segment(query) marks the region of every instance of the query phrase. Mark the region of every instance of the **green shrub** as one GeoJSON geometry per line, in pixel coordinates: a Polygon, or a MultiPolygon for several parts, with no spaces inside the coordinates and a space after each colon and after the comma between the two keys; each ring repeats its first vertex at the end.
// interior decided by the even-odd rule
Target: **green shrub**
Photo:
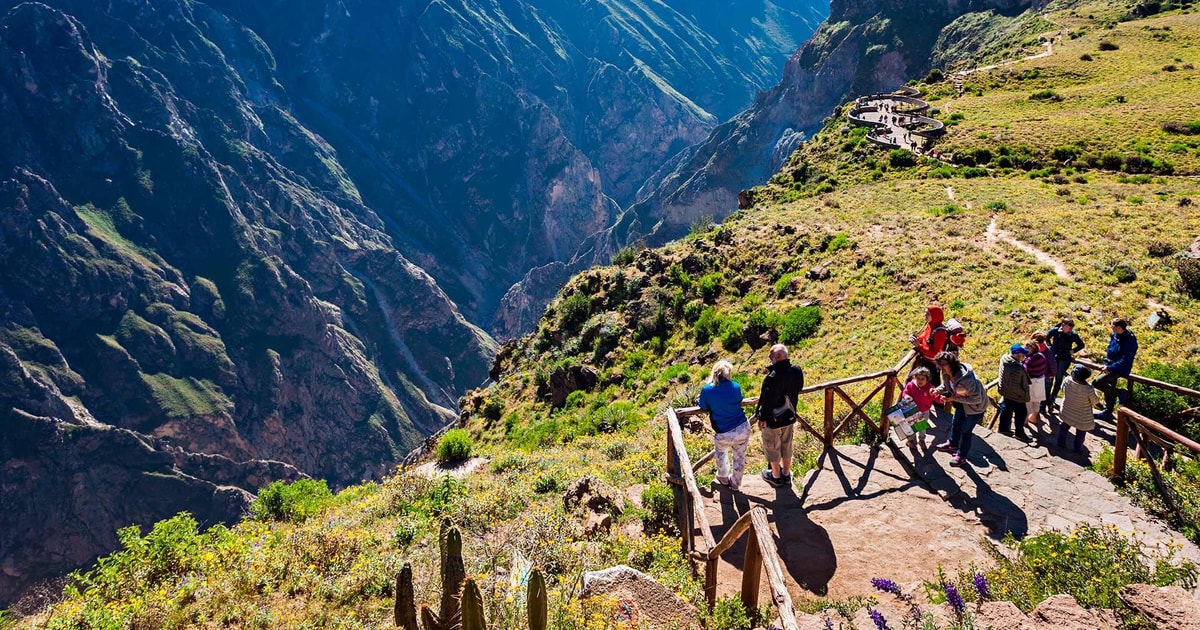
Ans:
{"type": "Polygon", "coordinates": [[[1113,267],[1112,272],[1113,277],[1118,283],[1125,284],[1136,280],[1136,271],[1130,266],[1126,264],[1118,264],[1113,267]]]}
{"type": "MultiPolygon", "coordinates": [[[[994,568],[985,571],[993,600],[1011,601],[1023,611],[1029,612],[1048,597],[1057,594],[1070,594],[1085,608],[1122,609],[1118,591],[1128,584],[1145,583],[1162,586],[1177,585],[1189,590],[1196,584],[1197,566],[1189,561],[1176,559],[1174,549],[1165,557],[1158,556],[1155,549],[1137,539],[1129,539],[1114,528],[1082,525],[1070,533],[1048,532],[1019,541],[1008,535],[1004,542],[1012,551],[1006,555],[988,544],[983,545],[996,562],[994,568]]],[[[960,592],[968,599],[973,598],[973,589],[969,587],[976,568],[959,574],[955,582],[962,582],[960,592]]]]}
{"type": "Polygon", "coordinates": [[[262,521],[276,521],[300,523],[319,513],[333,503],[333,496],[325,480],[302,479],[291,483],[280,481],[272,482],[260,491],[250,506],[250,511],[253,518],[262,521]]]}
{"type": "Polygon", "coordinates": [[[1158,240],[1154,240],[1147,247],[1147,252],[1150,257],[1157,258],[1164,258],[1172,255],[1181,249],[1174,244],[1166,241],[1158,240]]]}
{"type": "Polygon", "coordinates": [[[961,214],[965,211],[960,206],[953,204],[948,204],[948,205],[927,209],[926,212],[932,216],[937,217],[944,217],[961,214]]]}
{"type": "Polygon", "coordinates": [[[437,461],[442,464],[462,461],[471,457],[473,445],[470,435],[463,429],[450,429],[439,438],[435,451],[437,461]]]}
{"type": "Polygon", "coordinates": [[[968,179],[984,177],[989,177],[990,175],[989,171],[985,168],[977,167],[969,167],[962,169],[961,173],[964,178],[968,179]]]}
{"type": "Polygon", "coordinates": [[[723,291],[725,278],[723,274],[719,273],[713,273],[702,276],[699,280],[697,286],[699,293],[704,302],[708,303],[712,303],[720,296],[723,291]]]}
{"type": "Polygon", "coordinates": [[[747,318],[746,325],[746,331],[753,336],[758,336],[772,329],[777,329],[782,323],[782,317],[776,312],[762,308],[758,308],[750,313],[747,318]]]}
{"type": "Polygon", "coordinates": [[[916,155],[910,151],[905,149],[893,149],[888,153],[889,165],[894,168],[907,168],[916,166],[917,162],[916,155]]]}
{"type": "Polygon", "coordinates": [[[1107,41],[1100,41],[1097,48],[1101,51],[1112,51],[1119,50],[1119,46],[1113,42],[1107,41]]]}
{"type": "Polygon", "coordinates": [[[746,608],[739,596],[730,595],[717,600],[712,611],[708,612],[705,627],[711,630],[742,630],[755,627],[746,608]]]}
{"type": "Polygon", "coordinates": [[[854,245],[845,233],[840,232],[832,237],[827,246],[827,251],[832,252],[844,249],[849,249],[854,247],[854,245]]]}
{"type": "Polygon", "coordinates": [[[563,300],[559,309],[559,320],[561,325],[565,330],[572,331],[576,330],[591,316],[591,299],[585,294],[580,292],[572,295],[563,300]]]}
{"type": "Polygon", "coordinates": [[[536,493],[540,494],[544,494],[558,490],[558,482],[556,477],[550,474],[543,473],[537,476],[533,483],[533,488],[536,493]]]}
{"type": "Polygon", "coordinates": [[[734,316],[727,316],[721,322],[718,334],[724,349],[731,352],[735,351],[741,348],[744,343],[744,326],[742,321],[738,318],[734,316]]]}
{"type": "Polygon", "coordinates": [[[1063,100],[1062,96],[1052,90],[1046,89],[1035,92],[1030,96],[1030,100],[1035,101],[1039,101],[1058,102],[1063,100]]]}
{"type": "Polygon", "coordinates": [[[674,523],[675,499],[674,491],[667,485],[660,483],[653,483],[645,488],[642,495],[642,504],[647,513],[643,522],[645,528],[651,531],[668,528],[674,523]]]}
{"type": "MultiPolygon", "coordinates": [[[[1197,405],[1197,401],[1162,389],[1138,384],[1135,388],[1134,395],[1129,405],[1132,409],[1154,420],[1161,420],[1197,405]]],[[[1174,365],[1162,363],[1152,363],[1138,370],[1141,375],[1191,389],[1200,390],[1200,364],[1184,363],[1174,365]]],[[[1200,426],[1184,425],[1177,421],[1168,423],[1172,429],[1187,433],[1194,439],[1200,439],[1200,426]]]]}
{"type": "Polygon", "coordinates": [[[483,407],[482,414],[487,420],[494,422],[499,420],[503,415],[505,407],[501,400],[493,398],[488,400],[483,407]]]}
{"type": "Polygon", "coordinates": [[[776,294],[781,297],[787,293],[793,279],[802,275],[800,272],[789,272],[780,277],[775,283],[774,287],[776,294]]]}
{"type": "Polygon", "coordinates": [[[1180,276],[1178,287],[1181,292],[1186,294],[1195,299],[1200,299],[1200,259],[1190,258],[1181,258],[1176,263],[1176,267],[1180,276]]]}
{"type": "Polygon", "coordinates": [[[814,335],[817,331],[822,321],[822,314],[820,308],[816,306],[806,306],[791,310],[785,316],[780,332],[780,341],[785,344],[795,344],[814,335]]]}
{"type": "Polygon", "coordinates": [[[617,266],[626,266],[635,262],[637,256],[642,250],[646,249],[646,243],[640,240],[635,243],[625,247],[618,251],[612,258],[611,263],[617,266]]]}
{"type": "Polygon", "coordinates": [[[693,329],[696,342],[700,344],[708,343],[720,330],[721,324],[723,319],[715,307],[705,307],[697,319],[693,329]]]}
{"type": "MultiPolygon", "coordinates": [[[[1160,469],[1161,478],[1179,510],[1177,515],[1163,497],[1148,465],[1143,461],[1130,458],[1127,462],[1123,486],[1119,487],[1122,494],[1128,496],[1138,505],[1154,516],[1170,524],[1193,542],[1200,543],[1200,463],[1192,459],[1172,456],[1174,466],[1169,469],[1160,469]]],[[[1114,451],[1106,444],[1100,453],[1095,456],[1092,468],[1105,477],[1112,477],[1114,451]]]]}
{"type": "Polygon", "coordinates": [[[1000,212],[1007,213],[1011,212],[1010,206],[1005,201],[992,201],[985,205],[983,209],[993,212],[1000,212]]]}

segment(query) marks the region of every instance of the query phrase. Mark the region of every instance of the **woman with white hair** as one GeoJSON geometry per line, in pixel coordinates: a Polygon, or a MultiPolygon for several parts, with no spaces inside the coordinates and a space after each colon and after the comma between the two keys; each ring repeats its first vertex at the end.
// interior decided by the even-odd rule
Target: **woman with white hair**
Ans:
{"type": "Polygon", "coordinates": [[[714,434],[715,461],[717,470],[716,482],[726,486],[735,491],[739,490],[745,466],[745,457],[750,435],[750,427],[742,405],[743,395],[739,384],[732,380],[733,365],[723,359],[713,366],[709,382],[702,388],[699,399],[699,408],[710,413],[710,419],[714,434]]]}

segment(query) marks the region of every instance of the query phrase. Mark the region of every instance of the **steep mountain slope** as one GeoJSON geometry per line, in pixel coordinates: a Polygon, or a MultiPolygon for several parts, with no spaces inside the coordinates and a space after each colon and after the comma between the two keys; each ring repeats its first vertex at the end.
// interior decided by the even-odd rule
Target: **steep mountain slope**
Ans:
{"type": "MultiPolygon", "coordinates": [[[[624,212],[613,231],[612,241],[620,245],[648,235],[655,244],[680,236],[692,222],[701,217],[724,217],[738,207],[737,193],[767,178],[781,166],[805,135],[815,131],[832,108],[853,96],[888,91],[912,78],[920,77],[929,69],[933,51],[945,49],[945,41],[938,45],[943,28],[979,12],[1012,15],[1043,6],[1045,2],[1030,0],[939,1],[914,3],[897,0],[833,1],[830,16],[814,36],[788,61],[781,83],[758,98],[750,109],[715,129],[705,141],[674,158],[673,164],[647,183],[639,195],[639,202],[624,212]]],[[[972,37],[988,32],[984,28],[965,32],[972,37]]],[[[949,34],[962,36],[962,30],[949,34]]]]}
{"type": "Polygon", "coordinates": [[[664,157],[697,139],[771,81],[777,60],[812,30],[823,11],[810,3],[794,11],[766,1],[692,11],[685,2],[576,2],[538,8],[524,2],[201,2],[190,0],[0,2],[0,414],[6,440],[0,450],[0,603],[34,579],[58,574],[116,546],[115,528],[189,510],[206,523],[235,519],[262,482],[308,474],[344,484],[378,476],[456,414],[457,396],[484,381],[496,343],[475,322],[489,324],[502,294],[534,265],[571,259],[581,239],[608,225],[618,205],[664,157]]]}
{"type": "MultiPolygon", "coordinates": [[[[252,490],[269,475],[207,475],[178,464],[197,452],[235,462],[277,460],[343,484],[378,474],[452,416],[456,392],[482,382],[494,342],[462,317],[429,276],[397,254],[377,217],[363,205],[326,145],[294,121],[269,73],[270,57],[251,34],[204,6],[165,2],[152,6],[117,5],[103,29],[112,45],[101,48],[76,19],[40,3],[21,4],[0,21],[0,112],[3,116],[0,197],[0,351],[5,356],[3,398],[6,429],[4,488],[5,507],[18,499],[35,509],[4,509],[0,598],[31,577],[59,572],[115,544],[114,527],[194,506],[183,485],[220,493],[213,483],[252,490]],[[102,504],[123,496],[121,477],[158,477],[156,491],[129,493],[122,509],[97,509],[77,500],[93,493],[102,504]],[[130,440],[156,452],[143,458],[113,458],[130,440]],[[86,476],[113,465],[102,483],[81,485],[64,461],[86,476]],[[134,32],[119,18],[126,10],[158,28],[134,32]],[[28,551],[67,540],[55,560],[28,551]],[[223,50],[239,51],[243,73],[228,66],[223,50]],[[186,470],[207,481],[179,477],[186,470]]],[[[236,515],[244,500],[201,512],[219,521],[236,515]]]]}
{"type": "MultiPolygon", "coordinates": [[[[501,297],[532,268],[575,259],[585,238],[608,226],[645,180],[669,157],[704,138],[717,123],[747,106],[755,92],[775,82],[782,62],[824,17],[824,4],[808,1],[789,9],[776,2],[722,3],[701,8],[690,2],[582,2],[375,0],[304,3],[280,15],[280,3],[219,0],[212,3],[251,27],[274,51],[281,81],[296,101],[297,115],[331,143],[367,202],[388,221],[402,251],[431,273],[472,321],[486,322],[504,337],[526,332],[534,318],[500,305],[501,297]]],[[[565,277],[532,298],[540,308],[565,277]]]]}

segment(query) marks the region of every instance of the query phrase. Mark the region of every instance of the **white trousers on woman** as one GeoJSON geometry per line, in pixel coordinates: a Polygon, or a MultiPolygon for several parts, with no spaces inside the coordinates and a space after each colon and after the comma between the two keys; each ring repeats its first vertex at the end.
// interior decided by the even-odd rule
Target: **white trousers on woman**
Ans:
{"type": "Polygon", "coordinates": [[[750,436],[750,426],[747,421],[727,432],[714,435],[715,461],[718,480],[727,480],[730,488],[736,490],[740,488],[745,466],[745,458],[750,436]]]}

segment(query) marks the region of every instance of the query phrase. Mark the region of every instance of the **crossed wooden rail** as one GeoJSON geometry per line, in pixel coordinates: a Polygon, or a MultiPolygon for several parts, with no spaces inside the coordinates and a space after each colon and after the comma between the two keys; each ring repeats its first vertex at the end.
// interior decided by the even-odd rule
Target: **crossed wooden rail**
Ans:
{"type": "MultiPolygon", "coordinates": [[[[682,549],[690,560],[704,563],[705,595],[710,611],[716,602],[718,564],[721,554],[747,535],[747,546],[742,569],[741,599],[747,612],[753,615],[758,611],[759,585],[765,568],[773,602],[784,630],[798,630],[794,607],[786,587],[782,564],[768,520],[767,508],[757,504],[740,517],[719,541],[715,540],[703,507],[704,499],[695,480],[696,471],[714,460],[715,451],[710,451],[693,464],[686,450],[680,418],[687,418],[702,413],[698,407],[668,408],[664,411],[667,422],[666,479],[674,486],[677,510],[676,517],[682,536],[682,549]],[[704,547],[698,549],[692,532],[698,530],[704,547]]],[[[886,411],[895,402],[896,390],[900,383],[898,375],[916,355],[911,351],[894,367],[889,370],[822,383],[804,388],[800,394],[823,392],[824,398],[822,431],[818,432],[805,418],[798,418],[801,428],[818,438],[828,449],[855,418],[860,419],[886,440],[889,427],[886,411]],[[843,388],[872,380],[881,381],[865,398],[856,402],[843,388]],[[876,424],[866,412],[865,408],[882,391],[882,411],[876,424]],[[850,406],[850,412],[840,419],[835,416],[835,403],[839,398],[850,406]]],[[[743,406],[751,407],[757,404],[757,397],[743,400],[743,406]]]]}

